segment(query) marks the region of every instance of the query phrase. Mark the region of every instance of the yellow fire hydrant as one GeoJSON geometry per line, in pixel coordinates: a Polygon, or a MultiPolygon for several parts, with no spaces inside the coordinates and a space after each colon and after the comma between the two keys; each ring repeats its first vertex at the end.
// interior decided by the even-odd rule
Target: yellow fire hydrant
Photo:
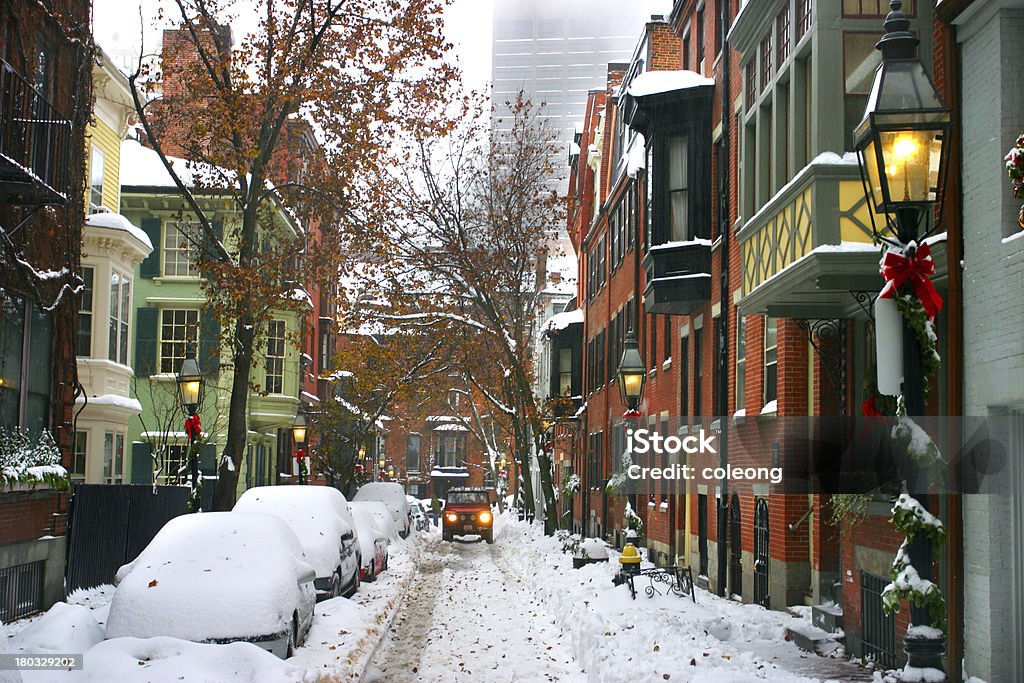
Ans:
{"type": "Polygon", "coordinates": [[[641,557],[636,547],[631,543],[627,543],[624,547],[621,556],[618,558],[621,565],[621,572],[628,574],[637,574],[640,569],[641,557]]]}

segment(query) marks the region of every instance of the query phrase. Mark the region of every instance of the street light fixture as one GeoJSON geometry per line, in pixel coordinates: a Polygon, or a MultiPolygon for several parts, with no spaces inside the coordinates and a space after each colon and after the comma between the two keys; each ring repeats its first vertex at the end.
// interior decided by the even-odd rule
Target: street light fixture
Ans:
{"type": "Polygon", "coordinates": [[[647,374],[645,365],[640,355],[636,338],[631,327],[625,337],[624,348],[617,372],[617,377],[621,399],[628,408],[628,414],[637,413],[644,388],[647,374]]]}
{"type": "Polygon", "coordinates": [[[176,378],[179,402],[187,416],[185,422],[185,432],[188,443],[188,460],[190,476],[190,493],[188,505],[189,512],[198,512],[201,506],[201,482],[199,470],[197,441],[201,433],[201,422],[197,411],[202,403],[205,385],[205,381],[200,371],[194,350],[191,346],[186,352],[176,378]]]}
{"type": "MultiPolygon", "coordinates": [[[[891,245],[883,263],[904,270],[901,278],[886,276],[888,282],[878,301],[894,296],[896,288],[921,300],[929,317],[933,317],[941,302],[927,278],[932,267],[928,246],[919,244],[921,224],[926,224],[940,194],[940,183],[945,173],[951,117],[917,55],[918,40],[909,30],[910,22],[901,10],[901,0],[890,0],[891,11],[884,21],[885,33],[876,46],[882,53],[863,119],[855,130],[855,142],[875,236],[891,245]],[[894,218],[896,238],[882,237],[874,223],[874,211],[894,218]]],[[[905,319],[902,324],[903,383],[901,389],[907,416],[919,416],[925,412],[920,343],[913,328],[905,319]]],[[[904,643],[908,667],[942,670],[945,640],[938,628],[924,628],[927,637],[906,637],[904,643]]],[[[926,533],[915,533],[909,545],[909,560],[922,580],[933,580],[932,542],[926,533]]],[[[927,483],[927,473],[911,460],[905,474],[912,491],[927,483]]],[[[932,619],[927,607],[911,604],[910,622],[913,627],[931,627],[932,619]]],[[[879,362],[888,361],[880,348],[879,362]]],[[[876,327],[883,322],[877,314],[876,327]]]]}
{"type": "Polygon", "coordinates": [[[307,433],[307,427],[305,418],[300,407],[291,428],[293,439],[296,445],[296,457],[299,480],[299,485],[306,485],[307,472],[305,456],[305,444],[307,433]]]}

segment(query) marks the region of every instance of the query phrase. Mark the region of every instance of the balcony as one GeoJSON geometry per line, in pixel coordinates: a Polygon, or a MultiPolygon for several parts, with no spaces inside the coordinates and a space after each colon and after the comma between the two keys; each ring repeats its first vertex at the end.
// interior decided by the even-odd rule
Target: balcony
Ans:
{"type": "MultiPolygon", "coordinates": [[[[749,219],[737,235],[741,253],[743,297],[739,304],[743,312],[799,319],[827,319],[852,317],[859,309],[857,293],[877,293],[884,283],[879,273],[880,247],[873,243],[871,220],[855,156],[826,153],[816,158],[749,219]]],[[[936,241],[932,246],[937,283],[945,278],[946,269],[944,241],[936,241]]],[[[875,222],[880,227],[885,224],[886,216],[875,214],[875,222]]]]}
{"type": "Polygon", "coordinates": [[[68,175],[71,164],[71,122],[66,118],[8,63],[0,60],[0,198],[9,203],[38,205],[49,204],[63,205],[67,200],[68,175]]]}
{"type": "Polygon", "coordinates": [[[646,284],[643,295],[645,311],[649,313],[676,315],[688,315],[705,304],[711,297],[711,241],[704,239],[682,242],[673,242],[654,246],[645,254],[642,264],[644,268],[646,284]]]}

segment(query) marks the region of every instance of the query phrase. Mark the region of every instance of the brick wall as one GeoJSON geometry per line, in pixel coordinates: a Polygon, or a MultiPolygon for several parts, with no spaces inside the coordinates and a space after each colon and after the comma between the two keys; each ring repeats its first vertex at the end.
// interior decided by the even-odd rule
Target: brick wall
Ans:
{"type": "Polygon", "coordinates": [[[33,540],[43,536],[58,536],[66,534],[67,510],[67,495],[48,490],[32,492],[8,492],[0,494],[0,545],[21,541],[33,540]]]}

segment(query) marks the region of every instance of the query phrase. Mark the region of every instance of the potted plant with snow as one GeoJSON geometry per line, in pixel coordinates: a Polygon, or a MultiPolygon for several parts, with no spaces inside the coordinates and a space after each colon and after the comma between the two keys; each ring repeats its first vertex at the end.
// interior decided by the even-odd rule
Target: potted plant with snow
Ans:
{"type": "Polygon", "coordinates": [[[0,427],[0,475],[9,491],[25,491],[43,488],[66,490],[70,487],[68,473],[60,463],[61,459],[60,453],[49,431],[43,430],[37,438],[33,439],[27,431],[16,428],[10,429],[0,427]]]}

